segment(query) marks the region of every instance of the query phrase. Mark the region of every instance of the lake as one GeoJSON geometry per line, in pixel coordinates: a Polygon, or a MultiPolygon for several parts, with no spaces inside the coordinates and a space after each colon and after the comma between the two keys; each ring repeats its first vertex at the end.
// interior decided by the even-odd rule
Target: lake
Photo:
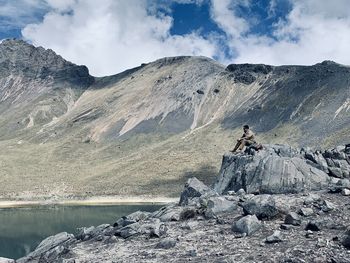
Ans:
{"type": "Polygon", "coordinates": [[[76,233],[77,227],[95,226],[106,223],[112,224],[120,217],[131,213],[140,210],[152,212],[164,205],[148,204],[150,205],[140,204],[133,204],[131,205],[86,206],[65,206],[61,205],[17,208],[10,208],[0,209],[0,257],[4,257],[17,259],[24,256],[36,248],[41,241],[47,237],[64,231],[70,233],[76,233]]]}

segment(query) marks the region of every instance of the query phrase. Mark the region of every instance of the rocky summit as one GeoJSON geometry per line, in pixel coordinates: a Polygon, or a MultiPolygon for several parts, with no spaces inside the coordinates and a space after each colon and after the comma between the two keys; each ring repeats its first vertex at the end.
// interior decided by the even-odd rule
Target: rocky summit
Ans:
{"type": "Polygon", "coordinates": [[[81,228],[76,235],[61,233],[43,240],[35,251],[17,261],[18,263],[35,262],[184,262],[266,262],[276,263],[303,262],[346,263],[350,262],[350,200],[344,190],[350,190],[349,172],[350,156],[349,145],[325,151],[312,151],[306,148],[297,150],[286,145],[265,145],[263,150],[257,152],[249,148],[243,153],[224,155],[221,170],[214,185],[209,187],[196,178],[190,178],[185,185],[178,204],[170,204],[153,213],[139,211],[125,216],[109,224],[81,228]],[[334,173],[334,167],[339,168],[342,172],[334,173]]]}
{"type": "MultiPolygon", "coordinates": [[[[209,185],[219,171],[221,154],[234,146],[236,138],[242,135],[241,126],[246,123],[250,125],[261,143],[287,143],[296,147],[310,146],[321,151],[334,146],[346,144],[350,130],[350,67],[327,61],[310,66],[285,65],[281,66],[242,64],[223,65],[207,57],[170,57],[143,64],[112,76],[94,77],[90,75],[87,67],[69,62],[51,50],[33,46],[21,40],[5,40],[0,43],[0,158],[0,183],[7,186],[0,189],[0,199],[41,199],[64,199],[106,195],[130,196],[131,195],[176,197],[187,179],[194,175],[209,185]]],[[[271,150],[272,156],[261,157],[269,165],[285,166],[289,169],[303,169],[295,174],[298,188],[308,166],[301,163],[297,156],[288,165],[283,156],[271,150]]],[[[324,173],[318,172],[307,183],[313,189],[323,183],[324,173]]],[[[325,165],[337,176],[344,176],[341,163],[337,162],[325,165]]],[[[250,157],[240,166],[242,172],[249,170],[250,157]]],[[[255,157],[252,162],[258,161],[260,157],[255,157]]]]}

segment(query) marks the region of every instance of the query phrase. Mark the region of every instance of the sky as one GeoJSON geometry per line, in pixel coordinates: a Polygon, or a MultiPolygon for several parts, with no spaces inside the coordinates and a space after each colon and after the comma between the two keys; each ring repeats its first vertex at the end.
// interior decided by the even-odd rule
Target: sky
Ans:
{"type": "Polygon", "coordinates": [[[66,59],[80,65],[86,65],[94,76],[111,75],[163,57],[184,55],[205,56],[212,58],[223,64],[238,63],[261,63],[275,65],[291,64],[310,65],[326,60],[332,60],[342,64],[350,65],[350,1],[344,0],[166,0],[0,0],[0,39],[13,38],[23,39],[34,45],[52,49],[66,59]]]}

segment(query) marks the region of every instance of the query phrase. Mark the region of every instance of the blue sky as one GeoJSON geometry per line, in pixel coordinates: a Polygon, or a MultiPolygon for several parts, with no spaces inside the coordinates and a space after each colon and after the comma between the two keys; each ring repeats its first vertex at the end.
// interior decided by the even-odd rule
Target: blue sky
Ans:
{"type": "Polygon", "coordinates": [[[258,1],[250,0],[103,0],[0,0],[0,39],[9,38],[21,38],[35,45],[50,48],[74,63],[87,65],[94,75],[108,75],[166,56],[189,55],[203,55],[215,59],[224,64],[246,62],[272,64],[312,64],[327,59],[350,65],[350,13],[347,0],[262,0],[258,1]]]}

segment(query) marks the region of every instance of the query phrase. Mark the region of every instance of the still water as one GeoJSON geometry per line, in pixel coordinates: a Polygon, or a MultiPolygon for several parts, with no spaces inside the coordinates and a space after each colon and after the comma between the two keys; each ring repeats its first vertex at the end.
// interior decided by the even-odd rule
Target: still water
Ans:
{"type": "Polygon", "coordinates": [[[45,206],[25,208],[12,208],[0,209],[0,257],[5,257],[17,259],[24,256],[36,248],[40,241],[47,237],[64,231],[70,233],[76,233],[76,228],[84,226],[96,226],[105,223],[113,224],[120,217],[131,213],[140,210],[152,212],[160,208],[162,206],[153,204],[147,205],[135,205],[92,206],[45,206]]]}

